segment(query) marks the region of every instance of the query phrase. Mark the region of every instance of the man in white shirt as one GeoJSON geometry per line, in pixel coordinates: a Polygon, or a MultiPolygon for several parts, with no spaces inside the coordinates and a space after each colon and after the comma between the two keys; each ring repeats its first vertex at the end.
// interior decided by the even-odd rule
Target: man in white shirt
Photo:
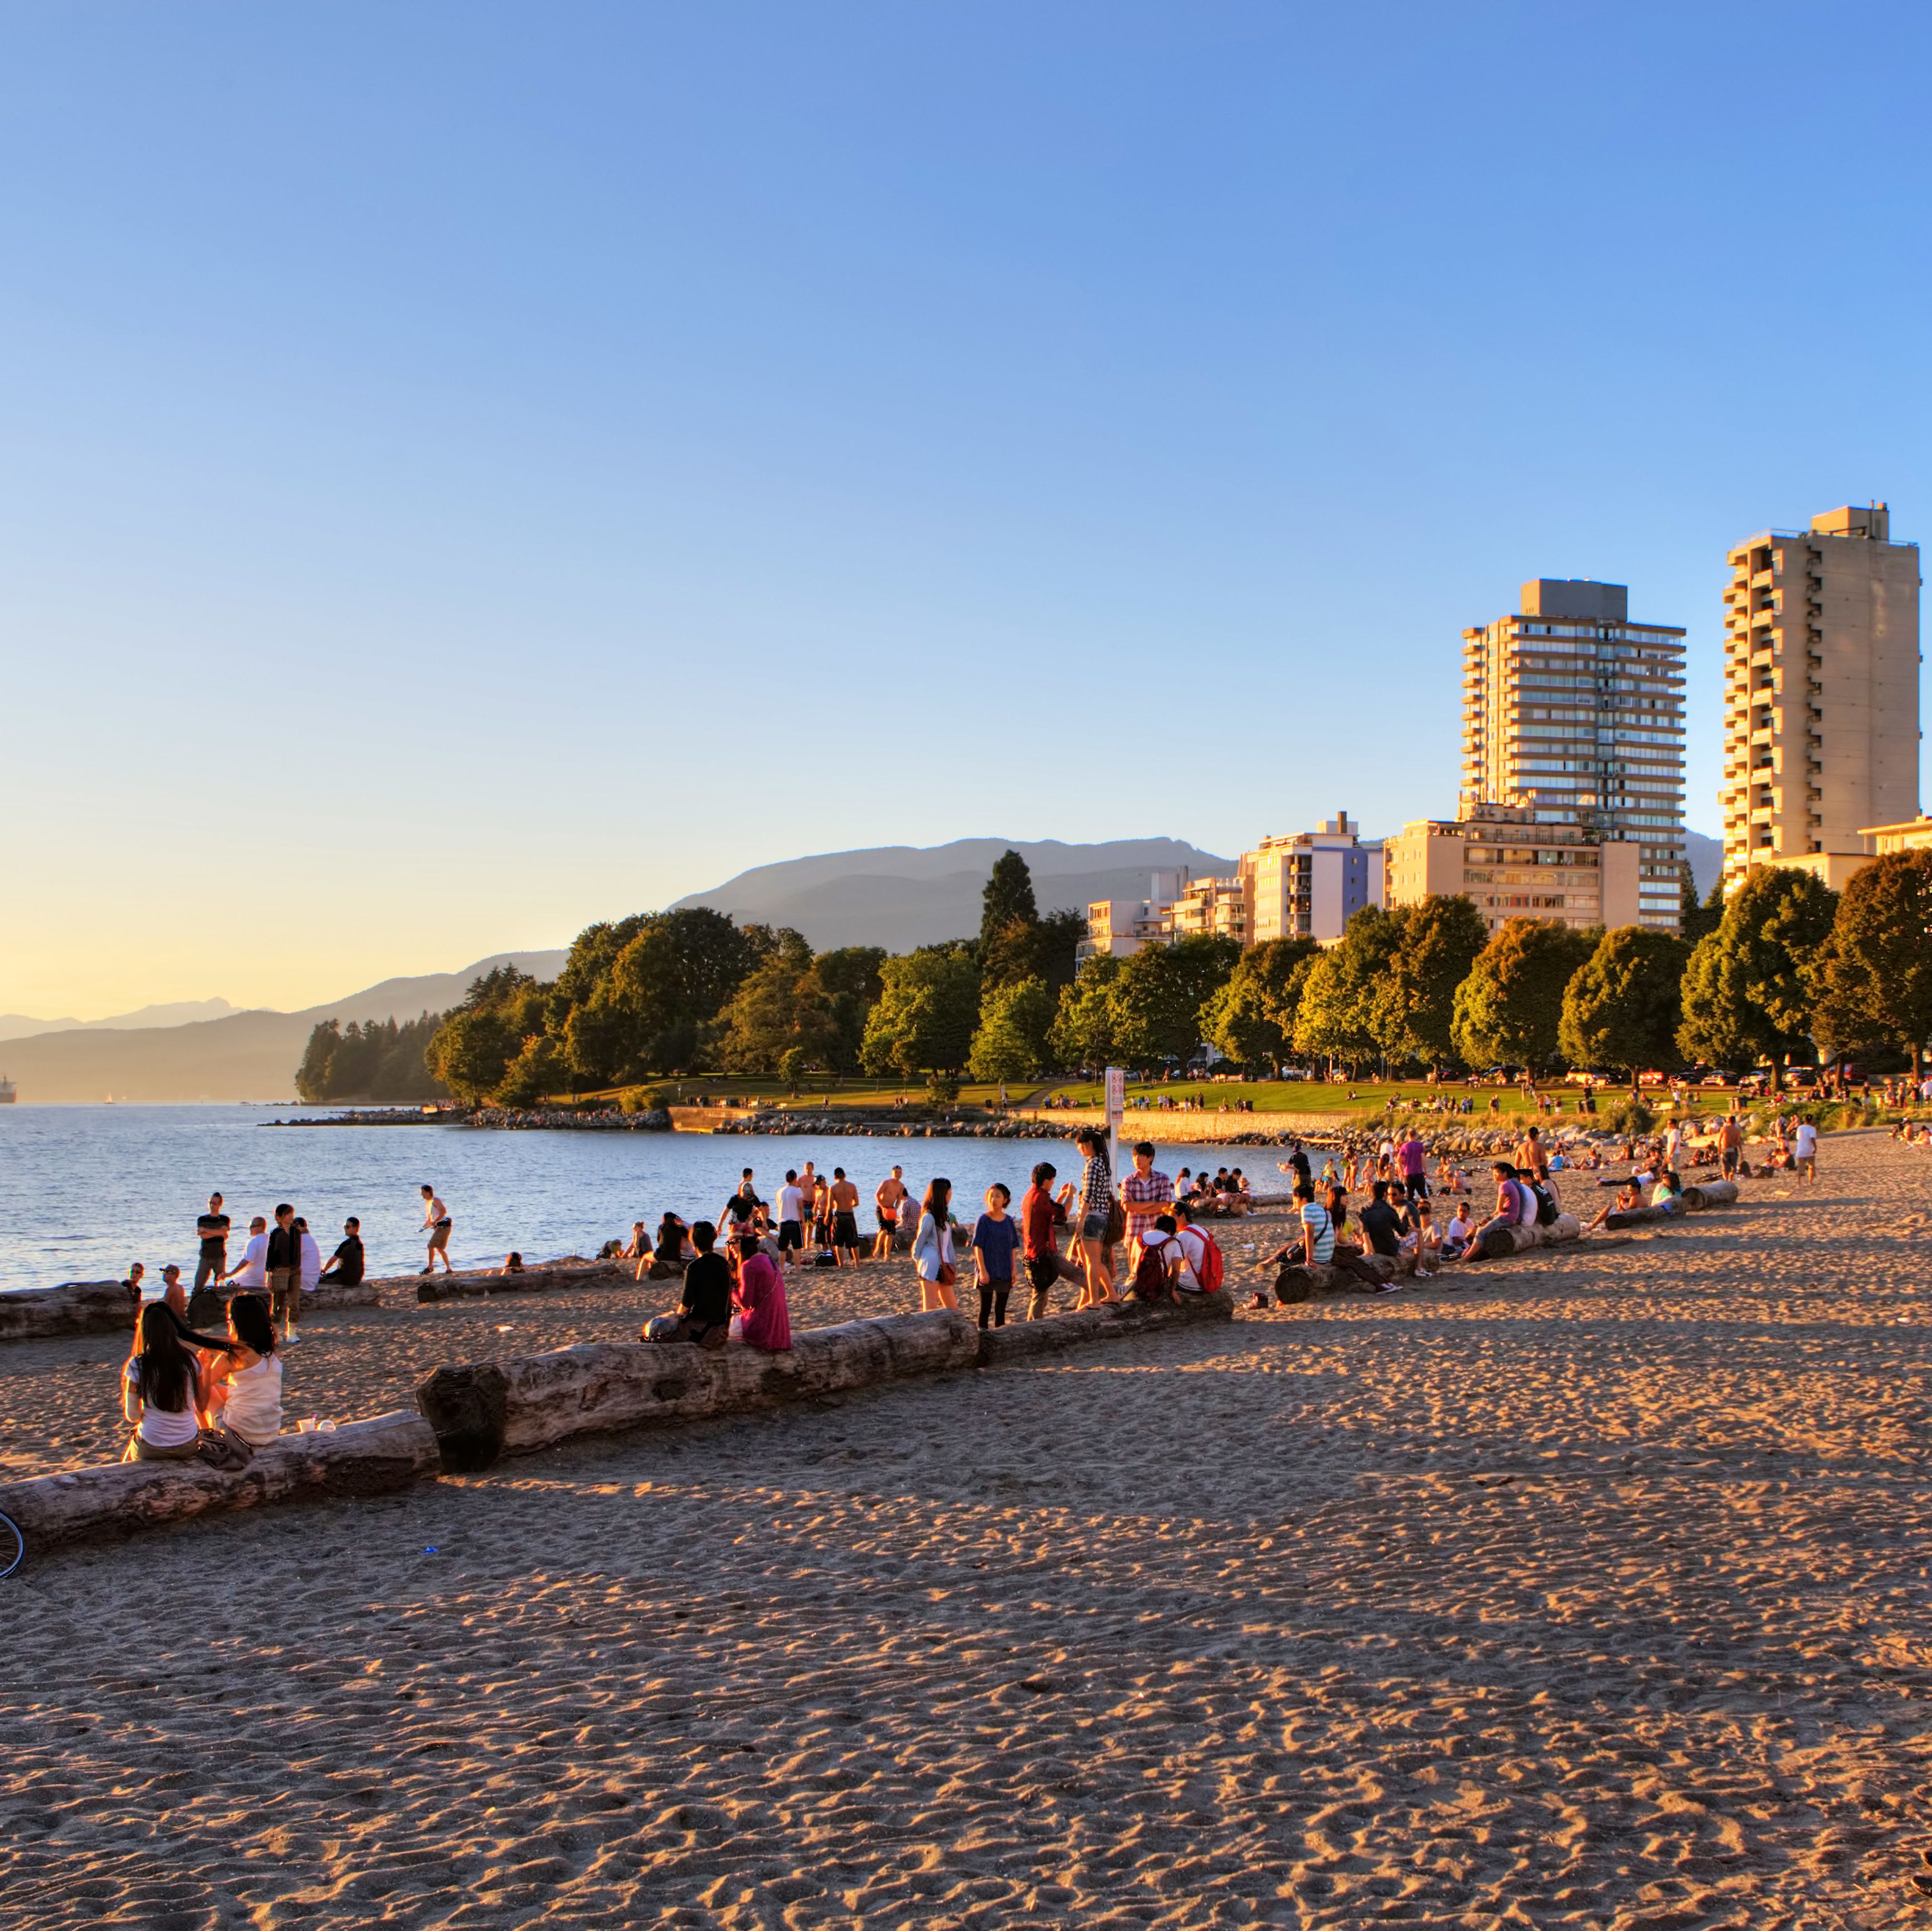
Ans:
{"type": "Polygon", "coordinates": [[[225,1276],[225,1282],[238,1291],[258,1294],[266,1292],[267,1286],[267,1221],[259,1215],[249,1222],[249,1239],[240,1263],[225,1276]]]}
{"type": "Polygon", "coordinates": [[[794,1170],[787,1170],[784,1185],[778,1190],[777,1242],[781,1265],[797,1265],[802,1252],[803,1192],[794,1170]]]}
{"type": "Polygon", "coordinates": [[[1797,1126],[1793,1138],[1792,1147],[1793,1158],[1797,1171],[1804,1177],[1815,1180],[1817,1130],[1809,1121],[1800,1121],[1797,1126]]]}
{"type": "Polygon", "coordinates": [[[1185,1203],[1176,1201],[1169,1210],[1176,1225],[1175,1240],[1181,1256],[1178,1267],[1173,1273],[1174,1283],[1181,1293],[1196,1294],[1204,1292],[1200,1270],[1207,1249],[1207,1238],[1192,1225],[1190,1210],[1185,1203]]]}
{"type": "Polygon", "coordinates": [[[317,1243],[304,1218],[298,1217],[293,1224],[299,1236],[299,1290],[304,1294],[314,1294],[319,1286],[322,1262],[317,1243]]]}

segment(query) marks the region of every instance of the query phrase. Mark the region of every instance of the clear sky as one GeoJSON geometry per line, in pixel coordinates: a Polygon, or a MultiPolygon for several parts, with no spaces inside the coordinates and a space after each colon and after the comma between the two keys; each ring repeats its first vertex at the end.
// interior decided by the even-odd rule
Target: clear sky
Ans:
{"type": "Polygon", "coordinates": [[[957,837],[1182,836],[1223,853],[1346,808],[1376,832],[1454,806],[1461,627],[1510,610],[1526,576],[1628,581],[1633,616],[1690,629],[1690,823],[1717,829],[1718,603],[1726,544],[1844,502],[1889,499],[1895,535],[1932,540],[1927,379],[1929,10],[1880,4],[971,5],[100,4],[64,0],[0,12],[0,1009],[88,1016],[174,998],[292,1006],[574,931],[801,853],[957,837]]]}

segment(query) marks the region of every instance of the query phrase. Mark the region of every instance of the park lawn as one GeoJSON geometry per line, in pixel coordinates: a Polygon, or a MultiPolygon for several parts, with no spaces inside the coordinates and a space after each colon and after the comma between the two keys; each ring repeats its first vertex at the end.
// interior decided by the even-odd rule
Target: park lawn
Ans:
{"type": "MultiPolygon", "coordinates": [[[[1400,1111],[1426,1105],[1432,1098],[1472,1096],[1475,1107],[1470,1114],[1449,1116],[1476,1126],[1498,1117],[1489,1112],[1491,1098],[1500,1099],[1502,1117],[1532,1117],[1539,1111],[1516,1088],[1484,1085],[1469,1089],[1456,1082],[1432,1087],[1426,1081],[1330,1083],[1323,1082],[1196,1081],[1128,1084],[1129,1123],[1144,1116],[1130,1103],[1138,1096],[1198,1099],[1211,1112],[1225,1099],[1232,1107],[1240,1102],[1251,1104],[1256,1114],[1344,1114],[1364,1120],[1384,1114],[1393,1096],[1400,1111]]],[[[1054,1093],[1080,1106],[1097,1108],[1102,1104],[1102,1089],[1096,1081],[1071,1081],[1053,1088],[1054,1093]]],[[[1552,1082],[1542,1090],[1546,1102],[1561,1101],[1564,1120],[1575,1120],[1582,1088],[1552,1082]]],[[[1599,1087],[1595,1092],[1599,1117],[1627,1096],[1621,1088],[1599,1087]]],[[[1724,1095],[1708,1096],[1709,1105],[1720,1111],[1726,1102],[1724,1095]]],[[[1654,1093],[1647,1096],[1655,1106],[1660,1096],[1654,1093]]]]}
{"type": "MultiPolygon", "coordinates": [[[[576,1096],[580,1103],[616,1105],[629,1096],[640,1102],[655,1096],[673,1106],[731,1102],[818,1111],[830,1107],[880,1111],[902,1097],[908,1108],[928,1104],[924,1083],[810,1076],[801,1081],[797,1096],[792,1096],[785,1082],[775,1075],[716,1075],[650,1082],[638,1087],[608,1089],[576,1096]]],[[[1000,1098],[998,1083],[962,1082],[956,1105],[994,1108],[1000,1098]]],[[[1036,1088],[1031,1081],[1008,1083],[1008,1099],[1015,1105],[1024,1103],[1036,1088]]]]}

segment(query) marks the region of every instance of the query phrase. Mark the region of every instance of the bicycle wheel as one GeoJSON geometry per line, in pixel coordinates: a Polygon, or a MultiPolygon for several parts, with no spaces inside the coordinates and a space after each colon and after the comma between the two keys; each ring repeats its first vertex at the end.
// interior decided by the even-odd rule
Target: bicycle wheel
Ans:
{"type": "Polygon", "coordinates": [[[0,1579],[4,1579],[19,1567],[25,1558],[25,1540],[17,1526],[9,1516],[0,1513],[0,1579]]]}

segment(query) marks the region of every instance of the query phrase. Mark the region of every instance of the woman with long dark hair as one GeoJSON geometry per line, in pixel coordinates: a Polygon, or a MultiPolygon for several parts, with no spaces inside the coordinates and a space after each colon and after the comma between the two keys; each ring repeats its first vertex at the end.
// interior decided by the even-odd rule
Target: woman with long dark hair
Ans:
{"type": "Polygon", "coordinates": [[[207,1403],[210,1417],[254,1448],[274,1439],[281,1433],[283,1362],[277,1351],[274,1327],[266,1303],[256,1296],[237,1294],[228,1303],[227,1320],[233,1348],[211,1365],[207,1403]]]}
{"type": "Polygon", "coordinates": [[[1073,1256],[1084,1271],[1084,1286],[1076,1303],[1076,1309],[1118,1300],[1115,1294],[1108,1234],[1113,1204],[1113,1185],[1106,1136],[1095,1129],[1084,1127],[1076,1136],[1076,1144],[1086,1156],[1081,1190],[1081,1213],[1073,1246],[1073,1256]]]}
{"type": "Polygon", "coordinates": [[[186,1460],[196,1456],[204,1395],[202,1372],[195,1356],[184,1342],[175,1317],[164,1303],[156,1302],[142,1306],[135,1342],[124,1371],[123,1415],[136,1427],[122,1458],[125,1460],[186,1460]]]}
{"type": "Polygon", "coordinates": [[[925,1195],[913,1246],[913,1257],[920,1284],[922,1311],[956,1308],[955,1259],[950,1228],[950,1181],[937,1177],[930,1183],[925,1195]]]}

